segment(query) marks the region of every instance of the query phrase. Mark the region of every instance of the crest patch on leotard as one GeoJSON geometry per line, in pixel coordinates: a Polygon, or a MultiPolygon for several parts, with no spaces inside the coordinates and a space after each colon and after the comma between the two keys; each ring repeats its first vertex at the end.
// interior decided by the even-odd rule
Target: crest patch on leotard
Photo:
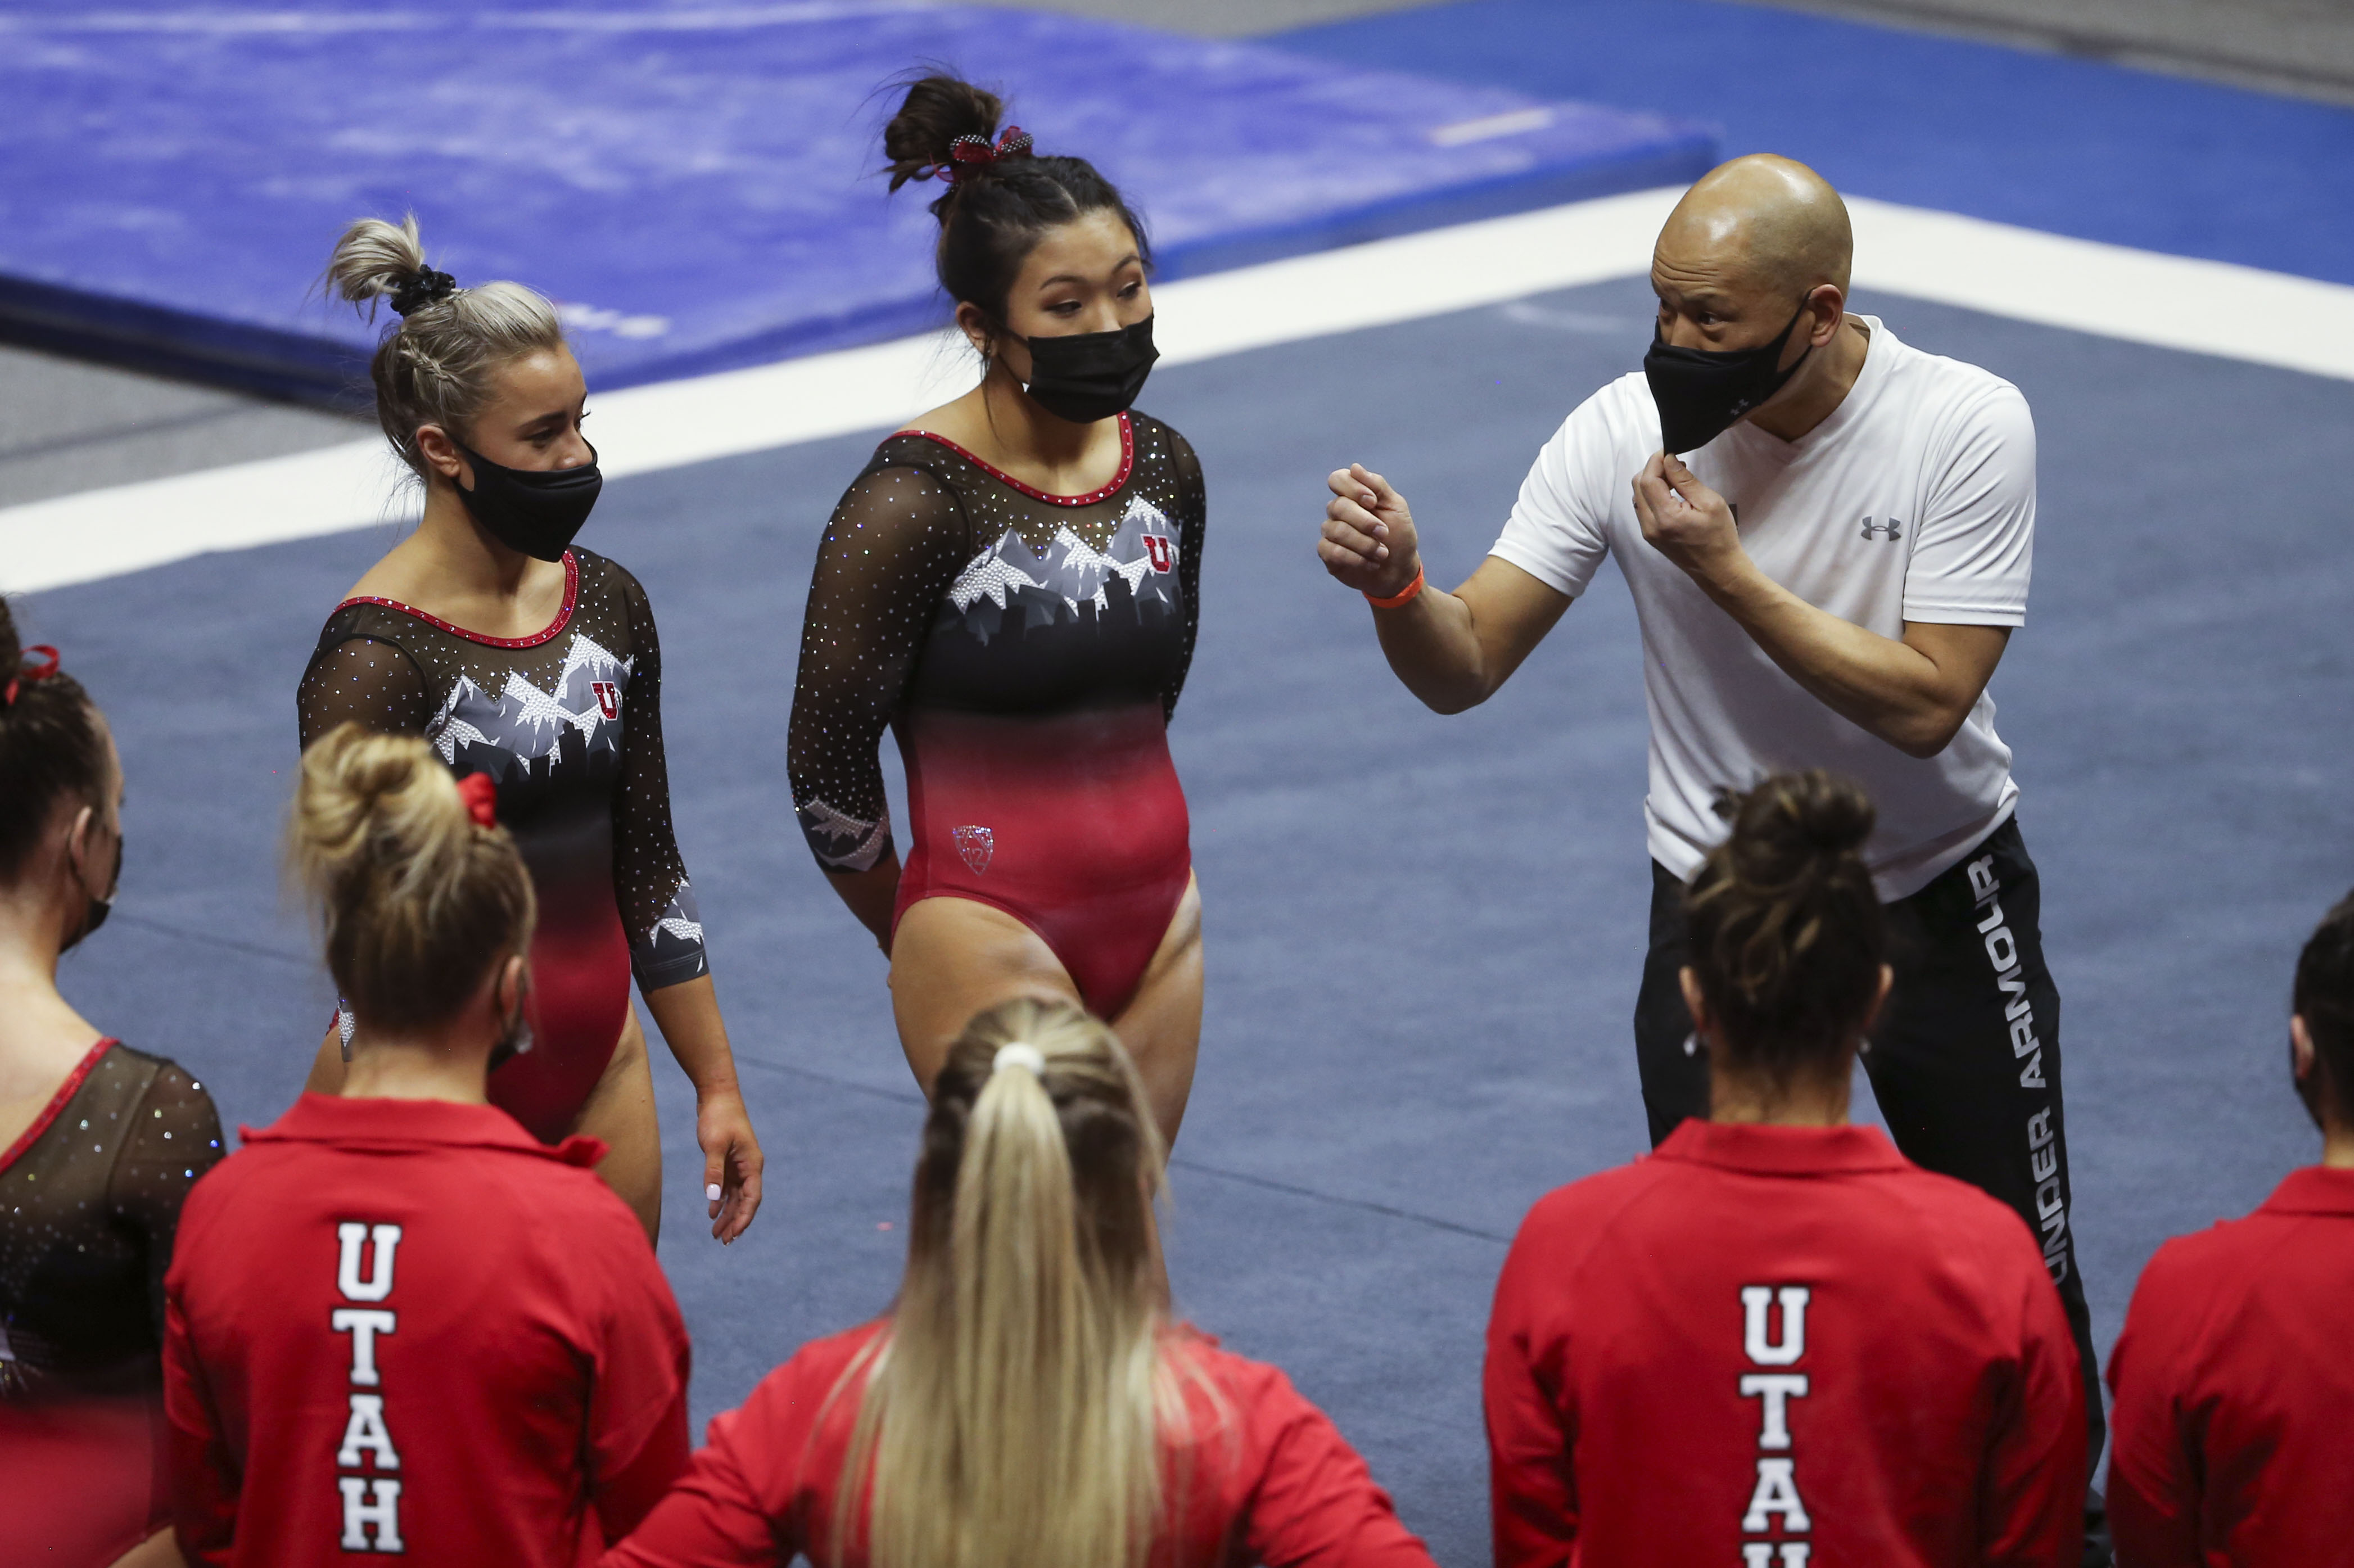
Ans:
{"type": "Polygon", "coordinates": [[[977,825],[961,825],[954,828],[953,833],[960,856],[971,871],[977,874],[984,874],[993,854],[993,833],[990,827],[977,825]]]}

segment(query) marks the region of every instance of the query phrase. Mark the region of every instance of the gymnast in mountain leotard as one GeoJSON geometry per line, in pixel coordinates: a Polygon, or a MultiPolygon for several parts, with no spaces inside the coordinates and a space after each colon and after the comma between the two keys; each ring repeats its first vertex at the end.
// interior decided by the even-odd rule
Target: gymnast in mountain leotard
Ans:
{"type": "MultiPolygon", "coordinates": [[[[644,1040],[629,999],[632,974],[673,1052],[695,1086],[713,1234],[732,1241],[758,1209],[761,1158],[740,1098],[692,891],[673,836],[661,724],[662,654],[647,593],[617,564],[570,545],[601,485],[595,452],[580,433],[586,388],[550,304],[535,292],[505,281],[464,289],[426,266],[414,227],[363,220],[344,235],[328,274],[346,300],[388,298],[402,322],[386,334],[373,365],[380,421],[397,451],[425,483],[420,525],[370,569],[327,620],[297,695],[304,747],[341,724],[424,736],[456,773],[491,778],[498,822],[509,829],[533,876],[539,914],[531,953],[530,1046],[497,1065],[489,1078],[490,1099],[546,1143],[586,1131],[611,1149],[599,1171],[653,1233],[660,1215],[661,1151],[644,1040]]],[[[313,1090],[336,1091],[349,1039],[329,1034],[311,1079],[313,1090]]]]}
{"type": "Polygon", "coordinates": [[[1050,991],[1075,997],[1115,1026],[1142,1071],[1164,1133],[1174,1138],[1190,1087],[1200,1028],[1202,970],[1186,808],[1165,738],[1194,643],[1205,494],[1192,447],[1168,426],[1128,409],[1153,358],[1144,240],[1118,192],[1081,159],[1034,156],[1018,128],[997,138],[998,100],[951,77],[917,82],[884,135],[895,185],[934,172],[951,181],[940,200],[939,276],[986,370],[979,387],[887,439],[842,499],[822,543],[807,613],[790,738],[790,779],[801,826],[835,888],[890,954],[894,1011],[912,1068],[928,1088],[949,1046],[973,1013],[1013,994],[1050,991]],[[906,765],[911,821],[905,869],[895,853],[876,748],[886,726],[896,731],[906,765]]]}

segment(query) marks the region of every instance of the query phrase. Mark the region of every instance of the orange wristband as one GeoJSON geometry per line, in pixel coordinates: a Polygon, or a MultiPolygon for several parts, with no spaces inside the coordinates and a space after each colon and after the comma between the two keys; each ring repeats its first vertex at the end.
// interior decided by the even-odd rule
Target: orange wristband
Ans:
{"type": "Polygon", "coordinates": [[[1382,598],[1367,593],[1365,597],[1373,608],[1381,609],[1393,609],[1404,607],[1416,597],[1426,585],[1423,566],[1418,562],[1415,577],[1404,589],[1394,597],[1382,598]]]}

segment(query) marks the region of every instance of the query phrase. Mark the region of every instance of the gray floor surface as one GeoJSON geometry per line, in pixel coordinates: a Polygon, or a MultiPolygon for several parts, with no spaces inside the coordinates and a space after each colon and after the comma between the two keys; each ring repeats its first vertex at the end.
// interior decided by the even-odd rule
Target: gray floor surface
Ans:
{"type": "Polygon", "coordinates": [[[217,389],[0,344],[0,507],[334,444],[368,433],[375,424],[217,389]]]}

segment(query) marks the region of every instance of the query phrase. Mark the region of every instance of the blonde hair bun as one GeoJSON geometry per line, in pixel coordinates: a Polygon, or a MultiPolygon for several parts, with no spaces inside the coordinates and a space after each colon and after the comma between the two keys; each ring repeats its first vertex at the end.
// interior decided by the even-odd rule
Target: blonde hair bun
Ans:
{"type": "Polygon", "coordinates": [[[395,295],[413,278],[429,267],[415,214],[410,213],[398,226],[376,217],[364,217],[352,222],[336,241],[326,268],[325,277],[339,298],[363,306],[395,295]]]}
{"type": "Polygon", "coordinates": [[[493,400],[498,371],[514,360],[537,352],[563,349],[567,343],[555,308],[543,295],[517,282],[495,281],[461,289],[428,262],[416,216],[410,212],[397,225],[374,217],[355,219],[336,241],[323,273],[326,285],[373,320],[378,301],[389,302],[401,316],[387,329],[370,365],[379,425],[404,463],[421,479],[429,473],[416,435],[424,425],[438,426],[461,440],[470,440],[472,424],[493,400]]]}
{"type": "Polygon", "coordinates": [[[493,961],[526,948],[536,911],[529,876],[506,831],[476,824],[453,778],[427,743],[417,736],[373,734],[348,721],[317,739],[304,752],[289,835],[289,861],[322,911],[329,966],[355,1015],[376,1025],[393,1028],[435,1023],[462,1007],[493,961]]]}

